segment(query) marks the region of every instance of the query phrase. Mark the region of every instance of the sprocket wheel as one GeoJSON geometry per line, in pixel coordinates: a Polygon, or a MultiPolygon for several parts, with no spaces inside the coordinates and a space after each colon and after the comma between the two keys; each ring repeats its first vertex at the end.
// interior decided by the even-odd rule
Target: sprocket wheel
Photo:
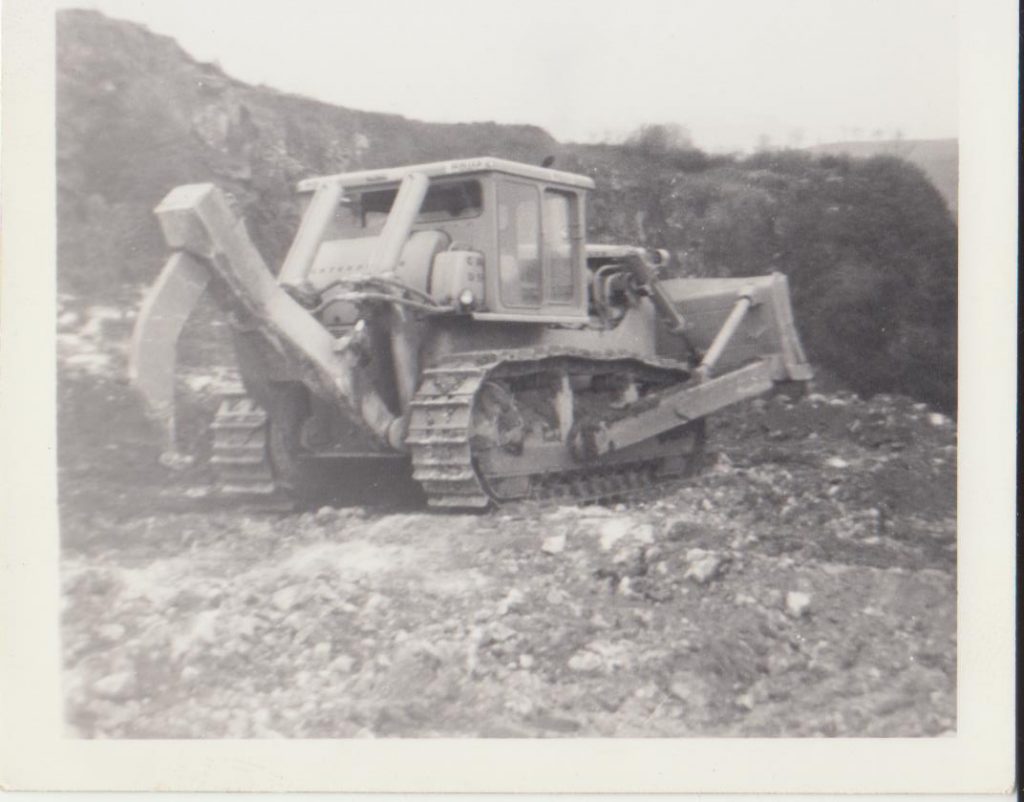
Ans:
{"type": "Polygon", "coordinates": [[[473,410],[472,439],[474,451],[495,448],[500,448],[512,454],[521,454],[526,434],[526,424],[513,396],[505,387],[494,381],[487,381],[481,387],[473,410]]]}

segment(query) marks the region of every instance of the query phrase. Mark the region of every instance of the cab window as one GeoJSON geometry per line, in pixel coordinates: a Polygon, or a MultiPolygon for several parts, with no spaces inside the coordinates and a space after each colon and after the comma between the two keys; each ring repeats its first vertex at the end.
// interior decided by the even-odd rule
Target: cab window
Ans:
{"type": "MultiPolygon", "coordinates": [[[[481,184],[476,179],[443,183],[434,183],[429,187],[416,220],[417,223],[429,223],[470,218],[478,216],[483,209],[481,184]]],[[[397,189],[365,191],[360,197],[363,228],[375,228],[381,226],[389,213],[397,194],[397,189]]]]}
{"type": "Polygon", "coordinates": [[[497,208],[500,294],[504,305],[512,307],[539,307],[542,297],[542,266],[539,252],[540,238],[540,194],[536,185],[506,180],[498,182],[498,195],[497,208]]]}
{"type": "Polygon", "coordinates": [[[574,209],[574,198],[571,194],[547,188],[544,192],[544,209],[543,228],[544,258],[549,281],[549,299],[555,303],[572,303],[575,297],[575,267],[576,263],[572,222],[574,209]]]}

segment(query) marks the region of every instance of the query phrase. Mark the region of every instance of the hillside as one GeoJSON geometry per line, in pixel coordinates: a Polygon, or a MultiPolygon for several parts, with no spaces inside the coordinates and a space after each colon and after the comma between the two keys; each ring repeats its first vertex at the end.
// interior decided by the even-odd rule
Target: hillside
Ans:
{"type": "Polygon", "coordinates": [[[57,113],[59,288],[66,303],[114,303],[134,309],[140,292],[156,275],[166,255],[151,210],[172,186],[186,182],[213,181],[230,191],[240,205],[256,243],[270,264],[279,264],[294,232],[298,213],[294,183],[313,174],[471,155],[495,155],[534,163],[551,154],[560,168],[591,174],[599,185],[590,207],[588,236],[594,241],[627,241],[670,249],[683,273],[711,275],[761,274],[777,269],[790,275],[798,324],[813,362],[843,385],[862,393],[901,392],[952,410],[955,406],[956,346],[956,229],[941,197],[919,168],[892,156],[863,159],[789,151],[736,159],[642,141],[631,145],[580,145],[559,143],[540,128],[489,123],[438,124],[338,107],[233,80],[214,65],[197,63],[171,39],[91,11],[62,11],[58,16],[57,113]]]}
{"type": "Polygon", "coordinates": [[[128,283],[150,282],[166,256],[151,211],[169,189],[181,183],[213,181],[230,191],[242,205],[255,240],[271,264],[278,264],[294,232],[298,210],[293,190],[296,182],[308,175],[456,157],[491,151],[522,161],[538,161],[554,149],[554,139],[537,127],[492,124],[427,124],[391,115],[350,110],[236,81],[213,65],[194,62],[170,37],[155,35],[137,24],[108,18],[98,12],[71,10],[58,13],[57,103],[60,290],[110,297],[128,283]]]}
{"type": "Polygon", "coordinates": [[[877,156],[894,156],[910,162],[921,168],[943,196],[955,216],[958,208],[959,149],[957,139],[938,139],[934,140],[899,140],[855,141],[824,143],[808,148],[810,152],[817,154],[846,155],[857,158],[869,158],[877,156]]]}

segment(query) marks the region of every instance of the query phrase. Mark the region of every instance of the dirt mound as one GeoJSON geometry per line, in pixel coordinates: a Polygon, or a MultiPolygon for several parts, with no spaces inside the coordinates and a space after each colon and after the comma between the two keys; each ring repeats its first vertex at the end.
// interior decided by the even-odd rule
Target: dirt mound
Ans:
{"type": "Polygon", "coordinates": [[[60,437],[63,639],[69,721],[75,734],[94,737],[605,736],[774,735],[915,736],[945,733],[955,727],[955,429],[949,417],[903,397],[828,393],[755,402],[713,419],[709,438],[714,453],[704,474],[616,506],[515,506],[482,515],[432,515],[409,499],[396,503],[394,479],[348,488],[350,506],[288,511],[250,508],[212,498],[203,456],[218,375],[195,370],[183,381],[184,436],[199,458],[191,468],[173,474],[159,467],[153,433],[122,380],[122,351],[107,347],[130,322],[102,310],[63,317],[60,437]]]}

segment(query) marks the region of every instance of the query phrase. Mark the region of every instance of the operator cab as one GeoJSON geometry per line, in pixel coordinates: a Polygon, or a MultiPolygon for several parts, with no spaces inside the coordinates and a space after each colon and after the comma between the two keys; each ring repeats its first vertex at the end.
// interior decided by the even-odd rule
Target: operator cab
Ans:
{"type": "Polygon", "coordinates": [[[595,186],[589,178],[555,170],[493,158],[478,158],[310,179],[299,184],[302,191],[318,190],[333,181],[344,185],[343,203],[324,240],[371,243],[380,235],[397,198],[402,179],[415,172],[426,176],[430,184],[413,221],[409,243],[426,242],[425,232],[430,232],[430,272],[425,283],[433,296],[455,299],[472,296],[471,315],[482,320],[579,323],[587,320],[587,277],[585,244],[585,193],[595,186]]]}

